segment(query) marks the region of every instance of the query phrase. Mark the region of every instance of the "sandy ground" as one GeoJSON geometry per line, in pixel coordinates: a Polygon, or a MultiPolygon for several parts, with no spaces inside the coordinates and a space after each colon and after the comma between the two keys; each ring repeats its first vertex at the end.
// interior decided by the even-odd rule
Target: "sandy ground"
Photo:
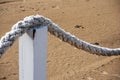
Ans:
{"type": "MultiPolygon", "coordinates": [[[[89,42],[93,44],[97,44],[101,46],[107,46],[105,47],[115,48],[120,46],[120,0],[0,0],[0,37],[10,30],[13,24],[22,19],[26,16],[38,14],[43,15],[51,19],[60,26],[67,31],[75,35],[81,39],[89,42]],[[77,28],[74,26],[79,25],[82,27],[77,28]]],[[[86,52],[82,50],[77,49],[64,42],[61,42],[60,40],[53,36],[49,34],[48,39],[49,39],[48,43],[47,64],[47,80],[120,80],[120,57],[118,56],[109,57],[93,55],[86,52]]],[[[8,50],[2,59],[0,59],[0,80],[18,80],[18,41],[16,41],[14,45],[8,50]]]]}

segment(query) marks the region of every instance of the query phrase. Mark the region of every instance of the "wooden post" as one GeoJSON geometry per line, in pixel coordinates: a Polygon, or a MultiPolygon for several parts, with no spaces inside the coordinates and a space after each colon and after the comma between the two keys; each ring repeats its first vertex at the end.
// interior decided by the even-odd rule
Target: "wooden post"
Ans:
{"type": "Polygon", "coordinates": [[[32,29],[27,31],[27,33],[26,33],[21,37],[19,39],[19,80],[46,80],[46,59],[47,61],[46,57],[47,53],[46,55],[47,51],[47,30],[48,32],[47,28],[48,30],[47,26],[40,26],[40,28],[32,29]]]}

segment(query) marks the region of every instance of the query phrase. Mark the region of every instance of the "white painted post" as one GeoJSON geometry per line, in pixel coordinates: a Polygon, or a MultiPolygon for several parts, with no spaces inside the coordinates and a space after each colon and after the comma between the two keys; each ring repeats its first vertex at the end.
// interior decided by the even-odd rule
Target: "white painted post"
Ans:
{"type": "Polygon", "coordinates": [[[48,32],[47,28],[48,30],[47,26],[40,26],[40,28],[28,30],[28,32],[23,35],[23,36],[19,38],[19,80],[46,80],[46,57],[47,53],[46,55],[47,51],[47,30],[48,32]]]}

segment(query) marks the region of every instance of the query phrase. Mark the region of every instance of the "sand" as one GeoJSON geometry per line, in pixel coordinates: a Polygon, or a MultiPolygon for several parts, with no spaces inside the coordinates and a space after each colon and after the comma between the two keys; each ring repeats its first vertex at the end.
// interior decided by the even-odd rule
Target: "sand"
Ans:
{"type": "MultiPolygon", "coordinates": [[[[106,47],[115,48],[119,47],[120,43],[120,1],[118,0],[0,0],[0,37],[2,37],[6,32],[10,31],[11,27],[18,21],[22,19],[26,16],[39,14],[49,18],[64,29],[69,32],[73,34],[81,39],[91,43],[94,44],[106,47]],[[81,27],[76,27],[79,26],[81,27]]],[[[77,49],[64,42],[61,42],[60,40],[53,36],[49,34],[48,39],[48,43],[47,64],[47,80],[120,80],[120,57],[118,56],[107,57],[103,56],[99,56],[91,54],[82,50],[77,49]]],[[[18,39],[14,44],[5,54],[1,60],[0,58],[0,80],[18,80],[18,67],[19,69],[18,62],[18,57],[19,53],[18,48],[18,39]]]]}

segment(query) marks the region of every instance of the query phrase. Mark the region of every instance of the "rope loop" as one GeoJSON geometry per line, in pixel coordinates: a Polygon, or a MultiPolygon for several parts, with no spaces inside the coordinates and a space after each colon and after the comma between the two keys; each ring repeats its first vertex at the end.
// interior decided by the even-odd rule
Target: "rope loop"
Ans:
{"type": "Polygon", "coordinates": [[[56,24],[54,23],[49,19],[44,17],[45,16],[38,15],[32,16],[34,15],[27,17],[26,16],[23,20],[19,21],[14,25],[13,26],[11,30],[12,31],[7,32],[0,40],[0,57],[2,57],[2,56],[9,47],[12,46],[12,45],[16,39],[24,34],[27,30],[31,28],[35,28],[39,26],[46,26],[48,27],[48,31],[53,35],[65,42],[69,43],[71,45],[76,47],[76,48],[84,50],[94,54],[106,56],[120,55],[120,48],[113,49],[109,48],[102,47],[95,45],[91,44],[80,39],[73,35],[68,32],[66,32],[62,29],[56,24]]]}

